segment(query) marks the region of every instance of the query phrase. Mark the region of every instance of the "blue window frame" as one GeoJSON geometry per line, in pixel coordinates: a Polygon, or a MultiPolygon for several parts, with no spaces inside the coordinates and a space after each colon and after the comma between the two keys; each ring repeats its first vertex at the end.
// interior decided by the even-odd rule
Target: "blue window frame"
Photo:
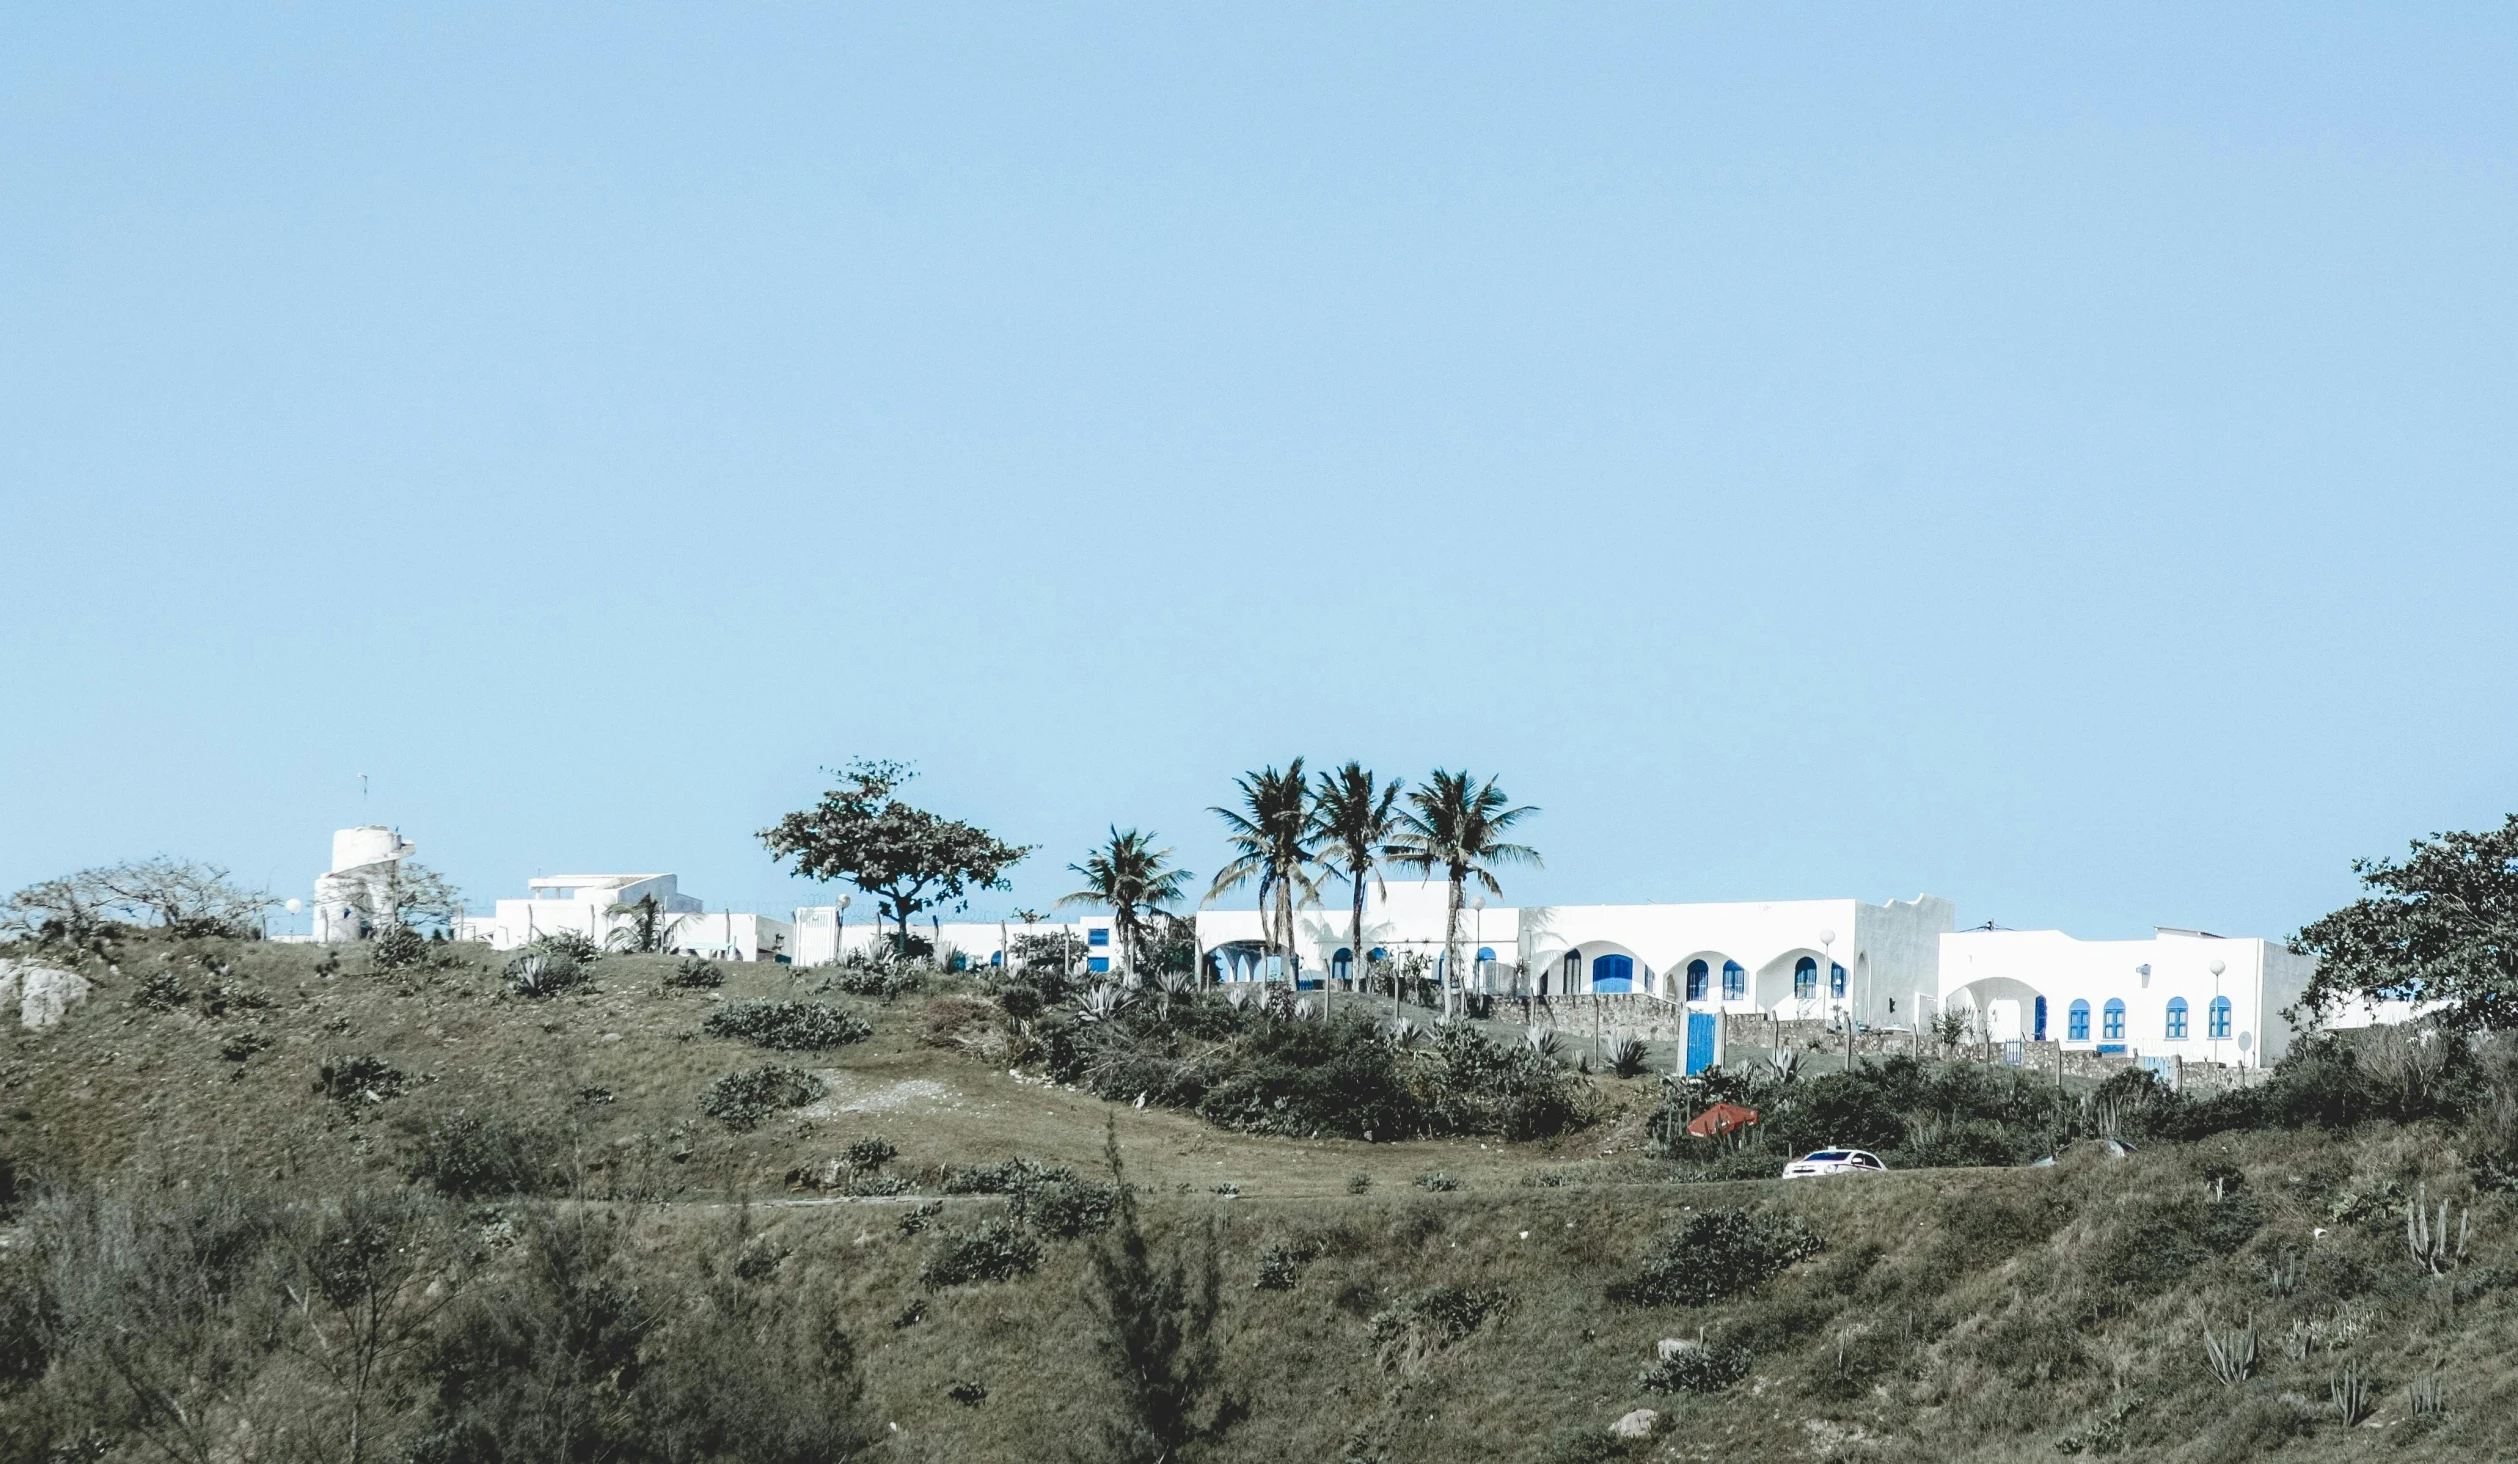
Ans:
{"type": "Polygon", "coordinates": [[[1088,957],[1088,971],[1094,973],[1107,973],[1111,969],[1109,957],[1101,956],[1088,957]]]}
{"type": "Polygon", "coordinates": [[[1723,995],[1725,1001],[1736,1001],[1745,999],[1745,969],[1735,961],[1726,960],[1722,973],[1723,995]]]}
{"type": "Polygon", "coordinates": [[[2122,1041],[2125,1036],[2126,1006],[2120,999],[2109,999],[2104,1006],[2102,1014],[2102,1038],[2109,1041],[2122,1041]]]}
{"type": "Polygon", "coordinates": [[[2228,997],[2214,997],[2208,1008],[2208,1034],[2211,1039],[2226,1040],[2230,1037],[2232,1007],[2228,997]]]}
{"type": "Polygon", "coordinates": [[[1564,956],[1562,968],[1562,990],[1569,994],[1574,992],[1579,982],[1581,969],[1581,958],[1578,951],[1568,951],[1564,956]]]}
{"type": "Polygon", "coordinates": [[[1686,999],[1690,1001],[1702,1001],[1707,999],[1710,972],[1708,963],[1701,959],[1690,962],[1686,969],[1686,999]]]}
{"type": "Polygon", "coordinates": [[[1333,978],[1342,981],[1352,978],[1352,948],[1340,947],[1335,951],[1331,961],[1331,973],[1333,978]]]}
{"type": "Polygon", "coordinates": [[[1817,992],[1817,964],[1814,959],[1804,956],[1796,962],[1793,979],[1793,994],[1796,999],[1807,1000],[1816,998],[1817,992]]]}
{"type": "Polygon", "coordinates": [[[2090,1005],[2084,1000],[2075,999],[2067,1009],[2067,1041],[2088,1041],[2090,1036],[2090,1005]]]}
{"type": "Polygon", "coordinates": [[[1107,947],[1110,943],[1110,931],[1108,927],[1095,927],[1088,931],[1088,946],[1095,947],[1107,947]]]}
{"type": "Polygon", "coordinates": [[[1476,961],[1482,964],[1494,962],[1497,958],[1495,949],[1487,947],[1480,947],[1476,953],[1476,961]]]}
{"type": "Polygon", "coordinates": [[[2185,1040],[2188,1035],[2189,1005],[2183,997],[2170,999],[2166,1007],[2165,1037],[2169,1040],[2185,1040]]]}
{"type": "Polygon", "coordinates": [[[992,967],[1002,967],[1004,959],[1003,951],[991,953],[988,964],[992,967]]]}
{"type": "Polygon", "coordinates": [[[2046,998],[2041,995],[2034,998],[2032,1040],[2041,1042],[2047,1040],[2048,1030],[2048,1004],[2046,998]]]}
{"type": "Polygon", "coordinates": [[[1840,999],[1846,998],[1848,987],[1848,977],[1846,969],[1841,964],[1830,962],[1830,997],[1840,999]]]}
{"type": "Polygon", "coordinates": [[[1368,951],[1367,960],[1373,962],[1380,962],[1389,958],[1385,949],[1377,947],[1368,951]]]}
{"type": "Polygon", "coordinates": [[[1631,957],[1620,954],[1605,954],[1592,959],[1592,989],[1596,992],[1608,993],[1629,992],[1633,990],[1634,965],[1631,957]]]}

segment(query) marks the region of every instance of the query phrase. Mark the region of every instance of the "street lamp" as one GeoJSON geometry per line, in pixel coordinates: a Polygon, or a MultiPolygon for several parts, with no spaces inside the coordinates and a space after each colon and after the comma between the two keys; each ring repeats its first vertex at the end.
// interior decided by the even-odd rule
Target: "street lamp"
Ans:
{"type": "Polygon", "coordinates": [[[2207,1028],[2211,1035],[2213,1062],[2219,1064],[2219,1047],[2220,979],[2226,968],[2222,960],[2215,958],[2208,963],[2208,968],[2214,980],[2214,997],[2212,1006],[2207,1009],[2207,1028]]]}
{"type": "MultiPolygon", "coordinates": [[[[1822,928],[1817,932],[1822,944],[1823,956],[1827,969],[1824,977],[1828,981],[1832,1000],[1835,967],[1832,958],[1832,945],[1837,933],[1831,928],[1822,928]]],[[[1844,1014],[1847,1032],[1848,1071],[1854,1066],[1855,1056],[1854,1024],[1852,1006],[1852,993],[1849,987],[1845,1000],[1844,1014]]]]}

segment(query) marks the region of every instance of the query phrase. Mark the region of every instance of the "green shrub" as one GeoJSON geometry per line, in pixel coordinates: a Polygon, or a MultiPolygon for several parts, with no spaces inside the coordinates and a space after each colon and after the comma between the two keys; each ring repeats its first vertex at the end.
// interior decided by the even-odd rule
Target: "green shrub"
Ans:
{"type": "Polygon", "coordinates": [[[1009,1214],[1020,1223],[1054,1238],[1069,1239],[1107,1229],[1116,1214],[1118,1195],[1113,1184],[1085,1179],[1068,1166],[1046,1166],[1018,1156],[991,1164],[947,1167],[941,1178],[941,1186],[947,1194],[999,1194],[1007,1197],[1009,1214]]]}
{"type": "Polygon", "coordinates": [[[774,1050],[819,1050],[862,1042],[872,1036],[872,1027],[863,1019],[826,1004],[812,1002],[754,1000],[728,1004],[711,1013],[702,1025],[712,1035],[737,1038],[774,1050]]]}
{"type": "Polygon", "coordinates": [[[542,948],[537,942],[519,950],[505,966],[505,975],[509,988],[518,995],[530,998],[550,997],[582,983],[591,976],[586,963],[565,951],[542,948]]]}
{"type": "Polygon", "coordinates": [[[2242,1194],[2216,1203],[2186,1199],[2141,1205],[2095,1250],[2091,1275],[2109,1290],[2147,1294],[2191,1278],[2195,1269],[2239,1249],[2264,1222],[2264,1205],[2256,1196],[2242,1194]]]}
{"type": "Polygon", "coordinates": [[[1011,1281],[1036,1271],[1043,1255],[1037,1238],[1015,1225],[1001,1220],[988,1222],[976,1230],[946,1237],[921,1269],[920,1283],[930,1290],[973,1283],[1011,1281]]]}
{"type": "Polygon", "coordinates": [[[1646,1368],[1637,1379],[1641,1385],[1656,1392],[1708,1394],[1721,1391],[1746,1377],[1753,1363],[1753,1354],[1743,1346],[1684,1345],[1646,1368]]]}
{"type": "Polygon", "coordinates": [[[879,1136],[865,1136],[851,1141],[842,1151],[842,1159],[851,1169],[868,1172],[879,1169],[898,1156],[898,1150],[890,1141],[879,1136]]]}
{"type": "Polygon", "coordinates": [[[397,1097],[405,1086],[405,1075],[373,1054],[329,1058],[320,1065],[315,1089],[346,1108],[378,1103],[397,1097]]]}
{"type": "Polygon", "coordinates": [[[664,986],[675,989],[712,989],[722,986],[724,979],[723,973],[712,960],[697,955],[686,955],[664,979],[664,986]]]}
{"type": "Polygon", "coordinates": [[[247,1029],[232,1033],[221,1043],[220,1056],[230,1062],[242,1063],[257,1053],[269,1049],[273,1044],[268,1036],[257,1030],[247,1029]]]}
{"type": "Polygon", "coordinates": [[[730,1074],[715,1080],[699,1101],[702,1110],[736,1130],[750,1130],[776,1112],[802,1107],[819,1099],[827,1090],[823,1080],[806,1070],[777,1065],[767,1065],[751,1070],[730,1074]]]}
{"type": "Polygon", "coordinates": [[[1441,1171],[1431,1171],[1418,1175],[1413,1182],[1416,1188],[1430,1192],[1454,1192],[1462,1188],[1458,1180],[1441,1171]]]}
{"type": "Polygon", "coordinates": [[[375,970],[388,972],[412,969],[425,965],[430,957],[427,940],[417,931],[397,920],[390,920],[376,935],[370,945],[370,961],[375,970]]]}
{"type": "Polygon", "coordinates": [[[1499,1289],[1438,1285],[1414,1294],[1371,1318],[1372,1335],[1383,1366],[1392,1371],[1413,1372],[1432,1356],[1467,1338],[1508,1304],[1508,1294],[1499,1289]]]}
{"type": "Polygon", "coordinates": [[[1700,1212],[1663,1237],[1647,1252],[1637,1277],[1607,1287],[1608,1300],[1623,1305],[1704,1305],[1757,1289],[1798,1261],[1823,1250],[1823,1241],[1793,1215],[1733,1208],[1700,1212]]]}
{"type": "Polygon", "coordinates": [[[918,991],[923,985],[923,974],[912,968],[886,965],[846,966],[830,979],[831,987],[846,994],[888,1000],[894,997],[918,991]]]}
{"type": "Polygon", "coordinates": [[[502,1118],[458,1113],[428,1126],[416,1135],[401,1167],[406,1178],[452,1198],[477,1199],[553,1193],[562,1187],[563,1140],[554,1132],[502,1118]]]}

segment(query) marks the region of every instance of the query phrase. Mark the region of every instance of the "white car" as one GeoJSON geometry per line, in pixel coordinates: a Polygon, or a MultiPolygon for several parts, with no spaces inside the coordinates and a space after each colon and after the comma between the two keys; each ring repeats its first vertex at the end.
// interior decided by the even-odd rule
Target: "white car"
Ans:
{"type": "Polygon", "coordinates": [[[1796,1178],[1885,1172],[1886,1166],[1874,1155],[1865,1151],[1846,1149],[1825,1149],[1813,1152],[1786,1165],[1782,1178],[1796,1178]]]}

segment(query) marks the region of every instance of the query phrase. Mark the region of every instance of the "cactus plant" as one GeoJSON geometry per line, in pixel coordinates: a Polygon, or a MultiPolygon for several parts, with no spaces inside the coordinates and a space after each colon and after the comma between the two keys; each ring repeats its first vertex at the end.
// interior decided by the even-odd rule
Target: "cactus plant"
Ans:
{"type": "Polygon", "coordinates": [[[2463,1213],[2452,1242],[2450,1232],[2451,1202],[2442,1200],[2435,1221],[2427,1210],[2426,1182],[2417,1189],[2417,1197],[2408,1204],[2406,1241],[2413,1258],[2432,1275],[2443,1274],[2461,1264],[2466,1255],[2472,1216],[2471,1206],[2463,1213]]]}
{"type": "Polygon", "coordinates": [[[2258,1336],[2251,1314],[2244,1326],[2218,1334],[2207,1325],[2202,1331],[2202,1337],[2212,1371],[2224,1386],[2234,1386],[2245,1381],[2251,1374],[2257,1361],[2258,1336]]]}
{"type": "Polygon", "coordinates": [[[2347,1362],[2331,1377],[2329,1391],[2331,1405],[2347,1428],[2356,1427],[2370,1416],[2371,1408],[2369,1387],[2356,1362],[2347,1362]]]}
{"type": "Polygon", "coordinates": [[[2445,1413],[2445,1393],[2443,1381],[2438,1371],[2434,1370],[2415,1379],[2408,1387],[2408,1402],[2411,1413],[2417,1416],[2436,1416],[2445,1413]]]}

